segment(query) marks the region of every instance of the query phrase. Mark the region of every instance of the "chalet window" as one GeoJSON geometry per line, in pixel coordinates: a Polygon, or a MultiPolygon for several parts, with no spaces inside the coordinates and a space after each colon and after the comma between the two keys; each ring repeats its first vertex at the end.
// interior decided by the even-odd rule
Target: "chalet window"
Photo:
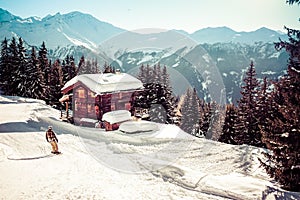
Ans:
{"type": "Polygon", "coordinates": [[[93,112],[94,108],[93,104],[89,103],[88,104],[88,113],[89,113],[93,112]]]}
{"type": "Polygon", "coordinates": [[[116,108],[115,103],[111,103],[111,110],[116,110],[116,108]]]}
{"type": "Polygon", "coordinates": [[[95,103],[98,102],[96,103],[101,103],[101,96],[99,95],[97,95],[95,99],[95,103]]]}
{"type": "Polygon", "coordinates": [[[88,94],[90,97],[95,98],[95,96],[94,92],[89,91],[88,94]]]}
{"type": "Polygon", "coordinates": [[[79,105],[80,107],[79,102],[75,101],[75,111],[78,111],[79,109],[79,105]]]}
{"type": "Polygon", "coordinates": [[[77,90],[78,92],[78,97],[81,98],[86,98],[85,90],[83,89],[79,89],[77,90]]]}

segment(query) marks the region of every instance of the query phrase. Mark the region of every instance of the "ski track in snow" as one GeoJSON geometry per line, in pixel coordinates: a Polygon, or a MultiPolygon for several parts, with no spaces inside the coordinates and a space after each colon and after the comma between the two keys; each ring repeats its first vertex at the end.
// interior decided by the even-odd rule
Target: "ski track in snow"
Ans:
{"type": "Polygon", "coordinates": [[[79,127],[59,121],[59,112],[47,106],[42,102],[8,98],[0,96],[0,179],[1,199],[157,199],[274,199],[278,194],[291,199],[300,199],[299,193],[292,193],[279,189],[259,166],[258,157],[261,157],[262,149],[245,145],[237,146],[230,145],[199,138],[182,137],[186,133],[178,132],[173,134],[181,138],[172,138],[170,132],[176,129],[171,125],[157,125],[161,128],[158,132],[127,135],[119,131],[109,132],[98,129],[79,127]],[[49,123],[53,126],[59,140],[59,149],[64,154],[47,156],[51,150],[51,146],[45,140],[45,131],[49,123]],[[162,137],[162,133],[168,133],[168,137],[162,137]],[[17,118],[11,112],[18,112],[17,118]]]}

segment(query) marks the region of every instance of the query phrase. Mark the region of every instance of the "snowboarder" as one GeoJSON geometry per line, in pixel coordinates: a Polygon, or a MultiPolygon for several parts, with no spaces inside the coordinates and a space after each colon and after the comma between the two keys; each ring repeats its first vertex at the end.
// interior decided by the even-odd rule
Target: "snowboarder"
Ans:
{"type": "Polygon", "coordinates": [[[52,131],[52,126],[48,126],[48,130],[46,132],[46,139],[48,143],[49,141],[50,145],[51,143],[52,149],[51,153],[56,154],[60,154],[60,152],[58,150],[58,144],[57,146],[58,140],[53,130],[52,131]]]}

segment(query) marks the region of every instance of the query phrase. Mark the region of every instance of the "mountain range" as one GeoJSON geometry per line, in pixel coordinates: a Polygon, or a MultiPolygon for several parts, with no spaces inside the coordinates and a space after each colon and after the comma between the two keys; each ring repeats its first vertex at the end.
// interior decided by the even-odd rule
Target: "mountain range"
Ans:
{"type": "MultiPolygon", "coordinates": [[[[69,45],[82,46],[94,50],[104,41],[127,30],[114,26],[111,24],[98,20],[91,15],[78,12],[77,11],[66,14],[62,14],[58,13],[53,16],[49,15],[43,18],[31,17],[24,19],[20,17],[16,16],[5,10],[0,8],[0,38],[10,38],[13,36],[20,36],[29,44],[39,46],[44,40],[48,48],[52,49],[69,45]]],[[[219,27],[215,28],[207,28],[201,29],[191,34],[184,31],[176,31],[193,39],[197,43],[205,43],[228,42],[237,42],[250,44],[261,41],[266,42],[272,42],[277,41],[279,37],[286,38],[285,34],[263,27],[255,31],[249,32],[237,32],[227,27],[219,27]]]]}
{"type": "Polygon", "coordinates": [[[240,89],[246,69],[250,65],[250,60],[254,60],[259,80],[265,77],[272,79],[277,79],[285,73],[288,57],[287,52],[275,50],[273,43],[280,39],[287,40],[287,35],[264,27],[252,32],[237,32],[227,27],[205,28],[190,34],[181,30],[172,30],[161,32],[151,33],[151,29],[143,30],[143,33],[131,32],[108,23],[100,21],[91,15],[78,12],[73,12],[66,14],[49,15],[42,19],[35,17],[23,19],[0,8],[0,38],[22,37],[28,45],[40,46],[44,40],[51,59],[64,58],[68,55],[73,55],[77,63],[82,55],[88,58],[96,58],[101,67],[106,61],[124,72],[136,74],[139,66],[148,64],[153,65],[159,63],[168,67],[174,92],[180,94],[184,93],[188,86],[195,87],[201,98],[208,100],[219,98],[223,86],[226,91],[226,102],[235,103],[240,96],[240,89]]]}

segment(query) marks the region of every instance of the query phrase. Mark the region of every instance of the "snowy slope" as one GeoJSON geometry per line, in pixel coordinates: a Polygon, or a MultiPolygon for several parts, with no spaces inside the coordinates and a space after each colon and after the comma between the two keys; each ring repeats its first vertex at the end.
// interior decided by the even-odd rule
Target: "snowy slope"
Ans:
{"type": "Polygon", "coordinates": [[[192,137],[172,125],[156,124],[160,128],[157,132],[140,133],[132,135],[127,135],[119,131],[108,132],[98,129],[78,127],[59,121],[59,112],[45,105],[42,101],[20,98],[11,98],[0,96],[0,177],[1,199],[274,199],[279,197],[289,199],[300,199],[300,194],[287,192],[280,189],[273,183],[259,166],[258,159],[263,149],[247,146],[234,146],[192,137]],[[59,148],[64,154],[55,156],[50,155],[50,146],[45,140],[44,132],[50,123],[58,135],[59,148]]]}
{"type": "Polygon", "coordinates": [[[98,45],[103,41],[116,34],[123,32],[124,30],[107,23],[100,21],[88,14],[77,12],[73,12],[61,15],[59,12],[53,16],[49,15],[41,20],[34,17],[23,19],[13,15],[7,11],[0,8],[0,37],[2,41],[6,36],[9,40],[12,36],[17,37],[22,37],[28,44],[38,46],[40,46],[44,40],[48,49],[54,49],[58,47],[65,47],[69,45],[83,46],[88,49],[92,50],[96,50],[98,45]]]}

